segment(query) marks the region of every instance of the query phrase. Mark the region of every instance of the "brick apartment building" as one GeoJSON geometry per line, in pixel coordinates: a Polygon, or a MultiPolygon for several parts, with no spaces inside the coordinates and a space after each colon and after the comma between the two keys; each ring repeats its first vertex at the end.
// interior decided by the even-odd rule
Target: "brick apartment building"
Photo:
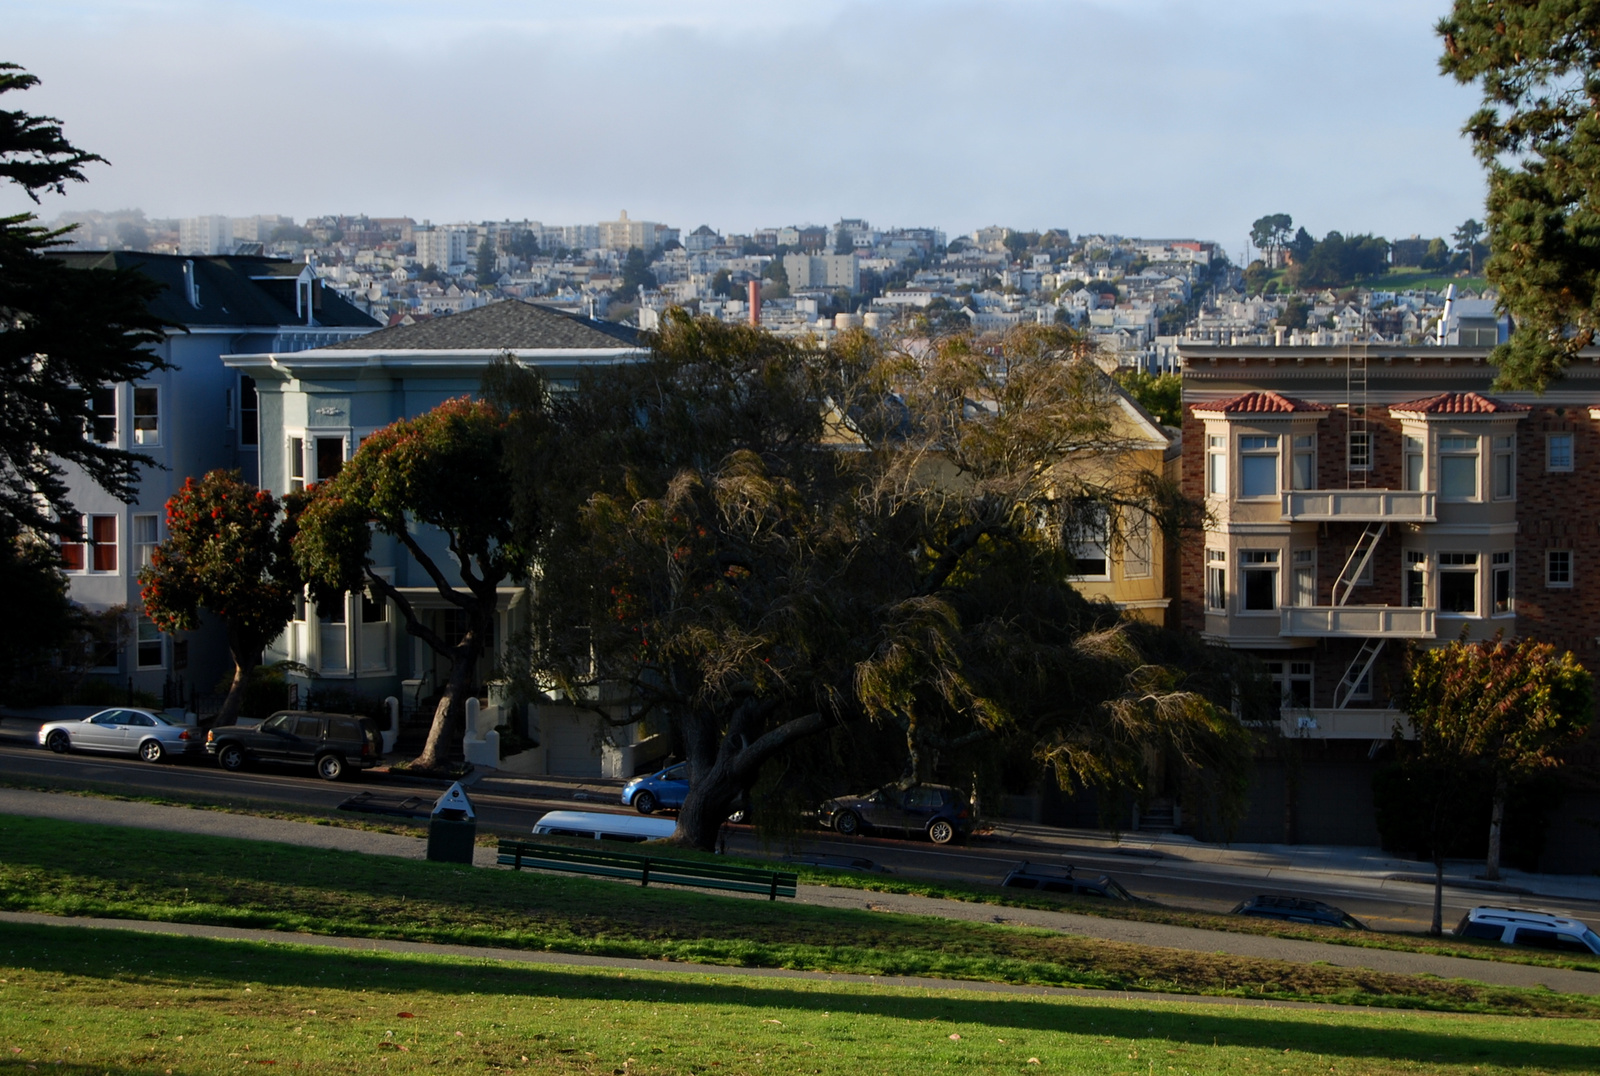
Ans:
{"type": "MultiPolygon", "coordinates": [[[[1486,347],[1358,345],[1312,347],[1197,345],[1180,347],[1184,379],[1182,489],[1209,508],[1205,535],[1184,542],[1180,552],[1179,620],[1211,641],[1258,655],[1282,689],[1281,729],[1297,750],[1263,762],[1255,802],[1241,839],[1375,844],[1370,788],[1372,766],[1403,716],[1392,704],[1408,645],[1438,645],[1458,638],[1535,637],[1572,651],[1587,667],[1600,669],[1600,352],[1576,364],[1544,393],[1495,393],[1486,347]]],[[[1568,816],[1554,824],[1545,857],[1555,869],[1600,860],[1600,830],[1568,816]]],[[[1578,814],[1600,816],[1600,804],[1588,803],[1578,814]]]]}

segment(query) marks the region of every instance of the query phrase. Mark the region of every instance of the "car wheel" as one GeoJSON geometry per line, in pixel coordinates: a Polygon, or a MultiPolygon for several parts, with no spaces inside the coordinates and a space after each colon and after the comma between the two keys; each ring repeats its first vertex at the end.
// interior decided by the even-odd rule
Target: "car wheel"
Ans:
{"type": "Polygon", "coordinates": [[[935,819],[928,827],[927,833],[930,840],[937,844],[946,844],[952,841],[955,835],[955,828],[947,819],[935,819]]]}
{"type": "Polygon", "coordinates": [[[58,729],[51,732],[47,738],[46,745],[52,751],[59,754],[67,753],[71,749],[70,736],[63,730],[58,729]]]}
{"type": "Polygon", "coordinates": [[[344,761],[340,756],[333,754],[326,754],[316,760],[316,769],[319,776],[328,781],[338,781],[345,775],[346,767],[344,761]]]}
{"type": "Polygon", "coordinates": [[[834,830],[842,836],[853,836],[858,835],[861,829],[861,823],[859,817],[853,812],[846,810],[839,813],[834,820],[834,830]]]}
{"type": "Polygon", "coordinates": [[[658,805],[658,801],[655,794],[647,790],[640,790],[633,798],[633,804],[638,812],[645,815],[653,814],[658,805]]]}
{"type": "Polygon", "coordinates": [[[739,809],[732,812],[728,815],[727,821],[734,824],[740,824],[744,822],[746,817],[746,813],[744,809],[739,809]]]}
{"type": "Polygon", "coordinates": [[[217,760],[220,767],[228,771],[237,772],[245,767],[246,757],[241,747],[236,744],[229,744],[224,746],[218,751],[217,760]]]}
{"type": "Polygon", "coordinates": [[[159,741],[152,739],[144,741],[139,747],[138,752],[139,758],[148,763],[159,763],[165,757],[165,750],[159,741]]]}

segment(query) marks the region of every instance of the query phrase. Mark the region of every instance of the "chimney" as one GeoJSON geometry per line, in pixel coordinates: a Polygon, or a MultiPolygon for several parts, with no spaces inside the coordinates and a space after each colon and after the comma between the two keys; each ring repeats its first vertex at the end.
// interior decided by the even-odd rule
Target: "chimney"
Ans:
{"type": "Polygon", "coordinates": [[[751,280],[748,285],[749,315],[749,324],[753,326],[759,326],[761,322],[761,313],[760,280],[751,280]]]}

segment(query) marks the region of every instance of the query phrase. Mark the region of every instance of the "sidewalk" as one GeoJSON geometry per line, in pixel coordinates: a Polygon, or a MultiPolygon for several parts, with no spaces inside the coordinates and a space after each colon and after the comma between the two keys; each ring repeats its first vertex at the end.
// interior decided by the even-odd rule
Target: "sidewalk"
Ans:
{"type": "MultiPolygon", "coordinates": [[[[1195,952],[1222,952],[1245,957],[1363,968],[1390,974],[1425,974],[1521,988],[1542,986],[1563,992],[1600,996],[1600,974],[1595,973],[1232,933],[1056,912],[804,884],[797,898],[800,903],[844,909],[902,913],[948,919],[1039,927],[1092,938],[1195,952]]],[[[143,803],[117,803],[114,816],[107,813],[105,802],[83,797],[0,788],[0,813],[265,841],[415,859],[424,859],[426,843],[422,838],[143,803]]],[[[495,850],[476,848],[474,866],[496,867],[495,850]]]]}

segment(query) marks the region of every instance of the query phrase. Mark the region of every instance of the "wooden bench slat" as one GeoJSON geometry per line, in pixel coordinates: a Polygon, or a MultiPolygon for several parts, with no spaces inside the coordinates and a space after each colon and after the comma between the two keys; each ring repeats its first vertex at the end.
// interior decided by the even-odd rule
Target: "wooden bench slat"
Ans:
{"type": "Polygon", "coordinates": [[[752,893],[767,893],[771,899],[781,896],[793,898],[797,895],[798,877],[795,872],[763,870],[759,868],[701,863],[630,853],[580,849],[542,843],[501,840],[496,860],[503,865],[579,873],[637,881],[644,885],[653,883],[752,893]]]}

